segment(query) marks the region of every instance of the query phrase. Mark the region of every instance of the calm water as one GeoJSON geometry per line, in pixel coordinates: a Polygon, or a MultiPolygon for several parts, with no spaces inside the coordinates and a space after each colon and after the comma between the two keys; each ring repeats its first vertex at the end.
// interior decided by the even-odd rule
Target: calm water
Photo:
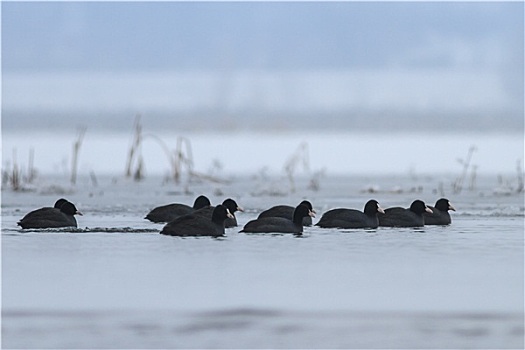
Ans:
{"type": "Polygon", "coordinates": [[[62,179],[45,179],[31,192],[2,191],[2,345],[6,348],[415,348],[524,348],[524,269],[524,194],[496,195],[497,179],[491,176],[479,178],[475,190],[453,195],[447,182],[444,193],[456,207],[451,226],[414,229],[341,230],[306,228],[303,237],[275,234],[249,235],[237,233],[240,229],[227,229],[225,238],[180,238],[158,235],[162,226],[142,219],[153,206],[174,202],[192,203],[197,194],[206,193],[214,204],[232,196],[247,212],[236,215],[241,226],[269,206],[282,203],[295,204],[303,198],[310,199],[318,213],[317,218],[328,209],[341,206],[361,209],[368,198],[375,198],[385,207],[396,205],[408,206],[413,199],[420,198],[433,205],[439,194],[439,184],[452,176],[324,177],[319,191],[308,190],[306,180],[298,180],[296,193],[284,193],[280,196],[267,195],[270,188],[288,189],[284,179],[240,177],[228,184],[192,183],[188,187],[192,194],[184,194],[181,188],[154,176],[138,183],[118,178],[100,177],[96,187],[89,178],[81,178],[75,189],[60,184],[62,179]],[[77,230],[21,231],[15,224],[26,212],[42,206],[51,206],[58,197],[68,197],[83,213],[77,230]],[[362,191],[371,187],[379,191],[372,194],[362,191]]]}

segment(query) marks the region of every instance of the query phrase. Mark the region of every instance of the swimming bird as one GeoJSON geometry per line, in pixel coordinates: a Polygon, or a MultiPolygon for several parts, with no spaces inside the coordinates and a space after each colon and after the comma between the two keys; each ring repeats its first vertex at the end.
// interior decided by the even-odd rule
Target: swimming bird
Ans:
{"type": "Polygon", "coordinates": [[[428,208],[424,202],[420,200],[415,200],[408,209],[400,207],[395,207],[384,209],[385,213],[378,216],[379,222],[379,226],[398,227],[419,227],[424,226],[424,222],[423,215],[424,212],[432,213],[432,210],[428,208]]]}
{"type": "Polygon", "coordinates": [[[447,198],[441,198],[436,201],[435,207],[429,206],[433,213],[432,214],[425,212],[423,214],[425,225],[447,225],[451,224],[451,217],[448,211],[450,210],[455,211],[455,208],[451,204],[447,198]]]}
{"type": "Polygon", "coordinates": [[[224,205],[219,205],[214,208],[211,219],[194,213],[180,217],[166,224],[159,234],[175,236],[212,236],[214,237],[223,236],[225,232],[224,223],[227,217],[231,218],[232,216],[224,205]]]}
{"type": "Polygon", "coordinates": [[[300,203],[295,209],[293,215],[293,220],[281,217],[265,217],[249,221],[240,232],[253,233],[269,233],[273,232],[278,233],[287,233],[302,234],[303,230],[303,218],[307,216],[315,217],[315,214],[306,206],[300,203]]]}
{"type": "Polygon", "coordinates": [[[330,210],[323,214],[316,226],[324,228],[341,228],[345,229],[350,228],[377,228],[379,224],[378,213],[384,214],[384,211],[376,200],[369,200],[365,205],[363,212],[355,209],[338,208],[330,210]]]}
{"type": "MultiPolygon", "coordinates": [[[[259,214],[258,219],[266,217],[282,217],[291,220],[293,219],[293,215],[295,208],[291,206],[285,205],[278,205],[268,209],[264,211],[259,214]]],[[[299,204],[305,205],[312,213],[316,213],[310,201],[304,200],[299,204]]],[[[309,215],[303,218],[303,226],[312,226],[312,219],[309,215]]]]}
{"type": "MultiPolygon", "coordinates": [[[[221,204],[227,208],[232,216],[232,218],[228,217],[225,221],[225,227],[228,228],[237,226],[237,221],[235,215],[235,211],[239,211],[243,212],[245,210],[237,204],[235,200],[229,198],[225,200],[221,204]]],[[[211,218],[213,211],[215,207],[213,206],[207,206],[202,208],[195,211],[194,214],[196,215],[200,215],[211,218]]]]}
{"type": "Polygon", "coordinates": [[[180,203],[175,203],[157,207],[152,210],[144,218],[156,223],[169,222],[181,216],[187,215],[193,213],[194,211],[210,205],[211,205],[209,200],[206,196],[202,195],[195,199],[193,207],[180,203]]]}
{"type": "Polygon", "coordinates": [[[53,211],[50,209],[60,209],[63,204],[68,202],[66,199],[62,198],[61,198],[57,200],[54,205],[53,208],[47,207],[46,207],[36,210],[33,211],[31,216],[32,218],[41,217],[46,217],[46,213],[50,212],[48,211],[53,211]]]}
{"type": "Polygon", "coordinates": [[[82,213],[78,211],[74,204],[62,198],[55,203],[54,208],[48,207],[44,207],[30,212],[23,217],[17,224],[24,229],[33,228],[49,228],[72,227],[77,227],[77,222],[74,215],[82,215],[82,213]]]}

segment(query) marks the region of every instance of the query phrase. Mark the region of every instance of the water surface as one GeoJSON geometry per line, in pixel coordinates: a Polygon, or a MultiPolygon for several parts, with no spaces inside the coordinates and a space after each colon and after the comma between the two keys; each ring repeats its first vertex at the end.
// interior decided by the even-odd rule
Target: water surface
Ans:
{"type": "MultiPolygon", "coordinates": [[[[307,180],[297,180],[297,192],[275,197],[262,192],[267,181],[240,177],[230,184],[190,183],[188,195],[172,183],[162,184],[162,178],[151,177],[139,183],[119,178],[102,177],[96,187],[83,177],[71,193],[58,194],[40,190],[33,192],[2,191],[3,346],[11,348],[174,348],[244,347],[295,348],[523,348],[523,194],[494,195],[492,189],[499,185],[493,177],[479,179],[477,190],[447,195],[459,211],[453,213],[452,225],[413,229],[381,228],[373,230],[342,230],[307,227],[302,237],[274,234],[251,235],[239,233],[240,228],[227,229],[224,238],[181,238],[158,235],[162,226],[142,219],[153,206],[174,202],[191,203],[197,194],[206,193],[215,204],[228,196],[234,197],[247,211],[236,215],[241,226],[272,204],[297,204],[303,197],[311,200],[319,216],[328,209],[342,206],[361,209],[368,198],[376,198],[382,206],[407,205],[417,197],[432,204],[439,197],[434,191],[441,178],[423,177],[418,180],[408,177],[326,177],[319,191],[307,190],[307,180]],[[20,230],[15,224],[25,213],[35,208],[51,204],[62,195],[74,202],[85,215],[78,218],[79,229],[39,230],[20,230]],[[380,188],[378,193],[362,192],[372,184],[380,188]]],[[[283,182],[277,178],[268,183],[283,182]]]]}

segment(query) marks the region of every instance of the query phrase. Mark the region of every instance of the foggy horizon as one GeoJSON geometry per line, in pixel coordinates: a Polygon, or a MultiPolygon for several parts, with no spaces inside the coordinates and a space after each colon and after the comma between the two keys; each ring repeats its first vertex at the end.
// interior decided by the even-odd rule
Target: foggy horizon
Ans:
{"type": "Polygon", "coordinates": [[[367,128],[367,122],[392,127],[398,118],[400,128],[429,128],[437,117],[450,125],[440,125],[439,130],[514,130],[523,128],[523,3],[185,3],[2,3],[2,42],[3,126],[9,129],[28,124],[39,126],[43,119],[66,118],[65,125],[92,124],[98,128],[105,117],[107,128],[140,114],[153,120],[152,125],[170,126],[175,118],[183,128],[215,128],[225,122],[233,128],[276,127],[289,124],[301,128],[367,128]]]}

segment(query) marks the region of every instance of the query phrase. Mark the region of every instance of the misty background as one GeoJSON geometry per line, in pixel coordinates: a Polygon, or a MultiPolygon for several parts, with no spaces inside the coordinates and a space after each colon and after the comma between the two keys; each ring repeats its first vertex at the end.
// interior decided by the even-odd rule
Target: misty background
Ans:
{"type": "Polygon", "coordinates": [[[204,2],[116,3],[94,2],[24,3],[2,2],[2,130],[54,127],[74,128],[81,124],[88,127],[114,130],[125,126],[128,131],[136,114],[141,114],[146,127],[161,129],[192,130],[331,129],[340,130],[381,129],[398,131],[424,129],[448,131],[497,130],[523,130],[523,3],[436,3],[292,2],[252,3],[210,3],[204,2]]]}
{"type": "Polygon", "coordinates": [[[453,173],[462,170],[459,160],[474,146],[473,169],[487,173],[513,173],[523,165],[524,95],[524,3],[518,2],[121,2],[3,2],[2,7],[2,128],[3,166],[32,162],[42,173],[67,174],[72,170],[72,148],[82,130],[86,131],[78,162],[79,173],[122,173],[131,144],[135,119],[139,114],[144,134],[150,135],[141,149],[147,174],[172,172],[166,153],[179,152],[179,136],[191,141],[195,169],[207,172],[249,173],[284,172],[292,157],[310,159],[311,169],[326,169],[329,174],[453,173]]]}

